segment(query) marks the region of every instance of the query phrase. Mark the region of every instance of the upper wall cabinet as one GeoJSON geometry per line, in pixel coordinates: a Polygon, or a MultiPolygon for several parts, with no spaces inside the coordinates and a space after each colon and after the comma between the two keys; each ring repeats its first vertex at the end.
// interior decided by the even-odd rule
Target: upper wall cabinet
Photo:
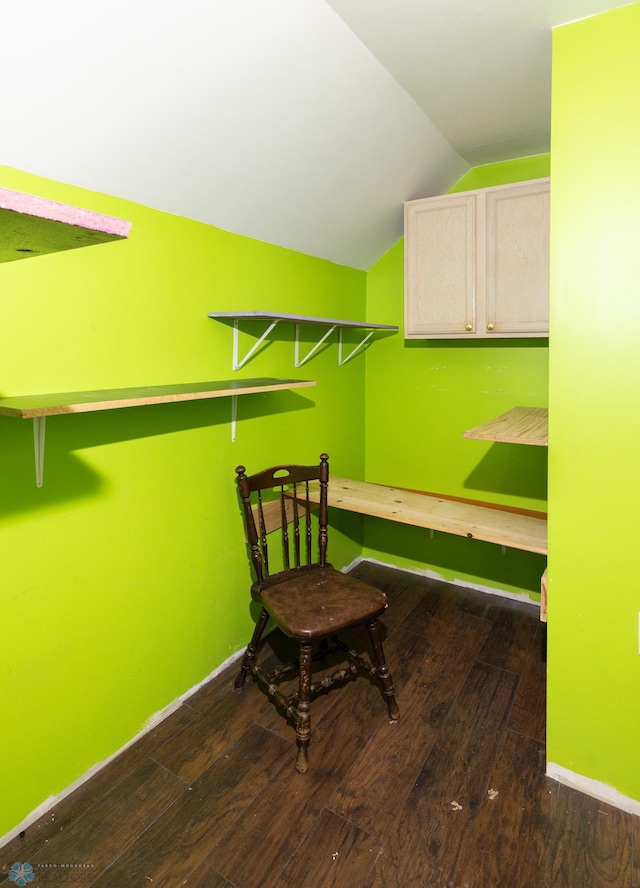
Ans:
{"type": "Polygon", "coordinates": [[[492,338],[548,336],[549,264],[549,178],[412,201],[405,203],[405,338],[492,338]]]}

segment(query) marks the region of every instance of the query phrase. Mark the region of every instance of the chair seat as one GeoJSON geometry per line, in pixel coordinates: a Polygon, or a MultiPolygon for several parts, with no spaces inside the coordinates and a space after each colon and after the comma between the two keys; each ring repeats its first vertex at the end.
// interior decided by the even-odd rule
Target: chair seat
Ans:
{"type": "Polygon", "coordinates": [[[359,623],[374,619],[386,609],[387,603],[386,595],[381,591],[326,565],[290,573],[285,580],[262,588],[261,595],[262,603],[285,634],[300,639],[311,639],[331,635],[359,623]]]}

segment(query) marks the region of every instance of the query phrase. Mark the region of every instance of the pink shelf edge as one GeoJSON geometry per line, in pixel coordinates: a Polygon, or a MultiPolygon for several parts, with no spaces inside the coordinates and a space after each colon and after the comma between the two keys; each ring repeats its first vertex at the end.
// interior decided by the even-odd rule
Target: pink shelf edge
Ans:
{"type": "Polygon", "coordinates": [[[131,222],[99,213],[0,187],[0,209],[5,209],[24,214],[95,230],[122,237],[128,237],[131,229],[131,222]]]}

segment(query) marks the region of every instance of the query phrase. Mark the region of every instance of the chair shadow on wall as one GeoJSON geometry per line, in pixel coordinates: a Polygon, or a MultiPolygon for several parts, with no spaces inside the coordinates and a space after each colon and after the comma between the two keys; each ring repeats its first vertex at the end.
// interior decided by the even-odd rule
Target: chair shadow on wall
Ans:
{"type": "MultiPolygon", "coordinates": [[[[135,407],[48,417],[46,424],[43,487],[36,487],[33,424],[31,420],[0,417],[0,521],[14,515],[51,508],[59,504],[94,497],[115,482],[96,471],[82,454],[84,450],[205,427],[225,426],[230,438],[231,397],[135,407]]],[[[243,422],[263,416],[307,409],[314,406],[313,400],[291,391],[278,391],[262,396],[257,394],[238,397],[237,440],[243,437],[243,422]]]]}

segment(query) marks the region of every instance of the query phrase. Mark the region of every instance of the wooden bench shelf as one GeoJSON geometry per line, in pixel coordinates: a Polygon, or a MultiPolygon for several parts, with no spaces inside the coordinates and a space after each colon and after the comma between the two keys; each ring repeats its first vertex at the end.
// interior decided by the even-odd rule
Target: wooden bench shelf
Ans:
{"type": "Polygon", "coordinates": [[[0,262],[6,262],[118,240],[128,237],[132,224],[124,220],[0,187],[0,262]]]}
{"type": "MultiPolygon", "coordinates": [[[[547,554],[547,517],[498,507],[492,504],[485,505],[446,498],[431,494],[413,492],[386,486],[332,476],[329,481],[328,498],[329,506],[410,525],[498,544],[506,547],[542,554],[547,554]]],[[[319,501],[319,491],[313,491],[312,496],[315,502],[319,501]]]]}
{"type": "Polygon", "coordinates": [[[34,440],[36,455],[36,486],[42,486],[44,450],[45,418],[51,416],[107,410],[113,409],[226,397],[232,397],[232,440],[235,440],[236,412],[237,396],[314,386],[315,381],[280,378],[259,378],[169,385],[53,394],[16,396],[0,399],[0,416],[34,420],[34,440]]]}

